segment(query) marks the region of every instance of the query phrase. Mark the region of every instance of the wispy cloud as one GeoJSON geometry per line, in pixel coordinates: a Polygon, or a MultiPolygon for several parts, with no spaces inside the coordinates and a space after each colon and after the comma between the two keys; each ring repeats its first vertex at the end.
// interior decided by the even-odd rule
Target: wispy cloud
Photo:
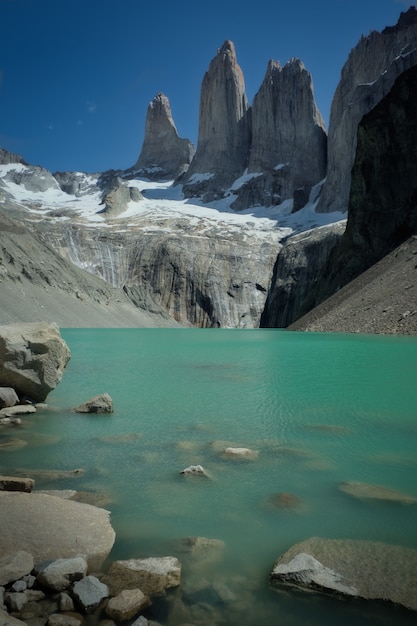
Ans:
{"type": "Polygon", "coordinates": [[[90,114],[94,114],[97,108],[97,106],[96,102],[92,101],[87,101],[86,105],[87,109],[87,110],[90,114]]]}

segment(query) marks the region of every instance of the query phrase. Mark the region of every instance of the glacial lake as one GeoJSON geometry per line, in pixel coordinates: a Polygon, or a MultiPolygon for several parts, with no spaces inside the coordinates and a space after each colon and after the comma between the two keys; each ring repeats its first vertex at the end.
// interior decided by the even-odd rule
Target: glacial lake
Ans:
{"type": "Polygon", "coordinates": [[[178,538],[199,536],[223,540],[225,549],[212,562],[183,566],[183,589],[195,587],[202,577],[223,590],[223,603],[211,592],[192,616],[168,616],[166,604],[156,605],[153,619],[170,626],[188,622],[198,624],[315,626],[415,624],[416,615],[395,606],[270,589],[268,576],[276,559],[295,543],[314,536],[343,539],[367,539],[417,548],[417,505],[358,500],[339,490],[341,481],[358,481],[378,484],[417,496],[417,338],[304,333],[269,330],[131,329],[61,329],[73,355],[60,384],[48,398],[48,406],[10,434],[28,441],[25,447],[1,454],[1,473],[11,473],[18,470],[86,470],[80,477],[61,480],[36,479],[36,488],[92,491],[107,495],[116,539],[110,560],[171,555],[183,557],[176,553],[178,538]],[[70,412],[70,408],[103,391],[112,395],[115,410],[112,415],[83,415],[70,412]],[[226,446],[251,448],[259,453],[255,459],[243,461],[223,457],[226,446]],[[195,463],[203,466],[211,478],[185,477],[179,471],[195,463]],[[291,508],[278,508],[270,498],[279,493],[291,494],[291,508]]]}

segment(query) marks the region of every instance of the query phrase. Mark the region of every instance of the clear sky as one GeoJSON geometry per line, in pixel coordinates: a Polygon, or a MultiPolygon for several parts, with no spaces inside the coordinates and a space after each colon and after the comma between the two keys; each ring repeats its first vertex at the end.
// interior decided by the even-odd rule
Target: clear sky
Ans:
{"type": "Polygon", "coordinates": [[[134,164],[141,150],[148,104],[160,90],[169,98],[174,119],[179,135],[197,143],[198,114],[201,83],[210,61],[226,39],[232,39],[245,79],[247,94],[250,104],[262,81],[270,58],[284,63],[297,56],[312,74],[317,104],[327,125],[332,97],[348,54],[362,36],[396,23],[401,12],[416,3],[403,0],[213,0],[209,2],[190,0],[0,0],[0,146],[20,154],[32,164],[42,165],[50,170],[79,170],[92,172],[129,167],[134,164]]]}

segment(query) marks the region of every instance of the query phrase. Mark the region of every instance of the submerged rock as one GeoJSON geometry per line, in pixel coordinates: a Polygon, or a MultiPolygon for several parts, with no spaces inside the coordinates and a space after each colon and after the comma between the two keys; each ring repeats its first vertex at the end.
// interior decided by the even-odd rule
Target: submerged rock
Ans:
{"type": "Polygon", "coordinates": [[[227,447],[224,451],[223,456],[226,458],[235,459],[252,460],[256,459],[259,453],[259,451],[244,447],[227,447]]]}
{"type": "Polygon", "coordinates": [[[323,539],[315,537],[306,540],[293,546],[275,562],[269,578],[273,586],[289,585],[304,590],[358,597],[369,600],[382,600],[401,605],[409,609],[417,610],[417,597],[415,593],[417,582],[417,550],[372,541],[323,539]]]}
{"type": "Polygon", "coordinates": [[[382,500],[396,502],[403,504],[413,504],[417,503],[417,498],[401,492],[379,485],[352,481],[350,482],[344,482],[339,485],[340,490],[359,499],[365,499],[382,500]]]}
{"type": "Polygon", "coordinates": [[[106,393],[100,394],[73,408],[73,412],[82,413],[97,413],[106,414],[113,413],[113,403],[112,399],[110,395],[106,393]]]}
{"type": "Polygon", "coordinates": [[[121,560],[113,562],[106,575],[102,578],[102,582],[108,585],[111,595],[115,595],[119,593],[123,590],[140,588],[145,593],[151,595],[161,593],[169,588],[179,586],[181,574],[181,565],[177,558],[170,556],[165,557],[151,557],[143,559],[137,559],[121,560]]]}

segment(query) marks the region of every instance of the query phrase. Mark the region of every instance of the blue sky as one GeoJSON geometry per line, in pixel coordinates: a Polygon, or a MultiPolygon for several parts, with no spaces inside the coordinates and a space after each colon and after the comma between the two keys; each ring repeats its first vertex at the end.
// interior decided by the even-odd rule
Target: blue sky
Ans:
{"type": "Polygon", "coordinates": [[[327,125],[332,97],[348,54],[362,36],[396,23],[401,12],[414,3],[406,0],[251,0],[213,0],[209,2],[153,0],[0,0],[0,146],[23,155],[30,163],[43,166],[51,170],[80,170],[90,172],[129,167],[135,163],[142,145],[147,106],[158,91],[168,96],[179,135],[197,143],[198,114],[201,83],[210,61],[226,38],[235,43],[238,61],[243,71],[249,103],[261,85],[269,58],[285,63],[292,57],[299,57],[312,75],[317,103],[327,125]]]}

